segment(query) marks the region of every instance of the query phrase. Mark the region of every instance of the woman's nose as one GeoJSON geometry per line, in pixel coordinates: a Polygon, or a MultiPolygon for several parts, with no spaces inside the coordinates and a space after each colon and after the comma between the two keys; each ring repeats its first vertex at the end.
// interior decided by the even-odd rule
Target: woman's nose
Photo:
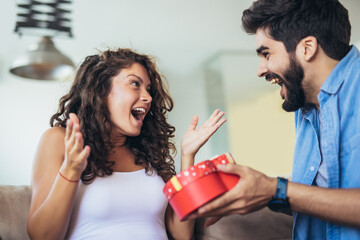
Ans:
{"type": "Polygon", "coordinates": [[[147,103],[150,103],[152,100],[152,98],[149,92],[147,91],[149,90],[145,90],[143,91],[142,92],[142,93],[140,97],[141,101],[143,101],[147,103]]]}

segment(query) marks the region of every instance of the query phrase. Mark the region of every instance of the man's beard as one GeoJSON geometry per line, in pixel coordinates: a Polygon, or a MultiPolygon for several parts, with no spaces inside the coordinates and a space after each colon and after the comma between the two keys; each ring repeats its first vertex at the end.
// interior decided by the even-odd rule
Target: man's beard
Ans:
{"type": "Polygon", "coordinates": [[[282,105],[282,107],[285,111],[290,112],[296,111],[300,108],[304,107],[305,103],[305,94],[304,90],[302,86],[302,82],[304,77],[304,72],[301,65],[299,64],[293,56],[290,56],[290,65],[288,69],[284,73],[284,79],[280,78],[285,86],[287,91],[285,100],[282,105]]]}

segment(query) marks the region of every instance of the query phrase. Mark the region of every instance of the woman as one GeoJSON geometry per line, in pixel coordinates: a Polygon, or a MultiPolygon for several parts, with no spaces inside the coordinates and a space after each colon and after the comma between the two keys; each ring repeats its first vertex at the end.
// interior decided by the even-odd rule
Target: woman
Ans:
{"type": "MultiPolygon", "coordinates": [[[[78,69],[74,82],[68,94],[61,98],[58,111],[50,120],[51,128],[44,133],[37,150],[32,181],[32,199],[27,223],[28,235],[34,239],[167,239],[166,230],[174,239],[190,239],[193,232],[194,221],[180,222],[162,194],[162,186],[175,174],[174,161],[170,153],[176,149],[170,140],[174,135],[175,128],[166,122],[166,115],[173,107],[173,103],[151,58],[145,55],[138,54],[128,49],[119,49],[115,51],[108,50],[98,55],[88,56],[78,69]]],[[[193,118],[181,144],[181,168],[185,169],[194,164],[194,156],[199,149],[218,128],[225,122],[224,113],[216,110],[203,126],[197,129],[198,117],[193,118]]]]}

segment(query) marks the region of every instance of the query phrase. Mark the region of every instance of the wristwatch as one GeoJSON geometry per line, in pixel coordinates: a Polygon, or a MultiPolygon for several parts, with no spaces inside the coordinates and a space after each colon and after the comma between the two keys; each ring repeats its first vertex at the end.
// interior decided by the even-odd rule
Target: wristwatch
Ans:
{"type": "Polygon", "coordinates": [[[289,202],[288,203],[287,192],[287,188],[288,180],[284,178],[278,177],[277,179],[277,183],[276,192],[271,201],[269,201],[268,206],[272,211],[279,212],[292,215],[292,213],[289,202]]]}

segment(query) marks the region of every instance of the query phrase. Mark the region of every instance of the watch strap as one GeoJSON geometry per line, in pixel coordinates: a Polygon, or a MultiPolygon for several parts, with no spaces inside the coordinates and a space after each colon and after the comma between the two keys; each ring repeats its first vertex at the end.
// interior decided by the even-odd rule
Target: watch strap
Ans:
{"type": "Polygon", "coordinates": [[[289,204],[287,196],[287,188],[288,180],[284,178],[278,177],[277,180],[277,185],[275,194],[272,199],[268,204],[269,209],[276,212],[281,212],[289,215],[293,214],[289,204]]]}
{"type": "Polygon", "coordinates": [[[277,180],[277,184],[275,196],[272,198],[277,199],[286,200],[287,202],[287,188],[288,180],[284,178],[280,177],[278,177],[277,180]]]}

